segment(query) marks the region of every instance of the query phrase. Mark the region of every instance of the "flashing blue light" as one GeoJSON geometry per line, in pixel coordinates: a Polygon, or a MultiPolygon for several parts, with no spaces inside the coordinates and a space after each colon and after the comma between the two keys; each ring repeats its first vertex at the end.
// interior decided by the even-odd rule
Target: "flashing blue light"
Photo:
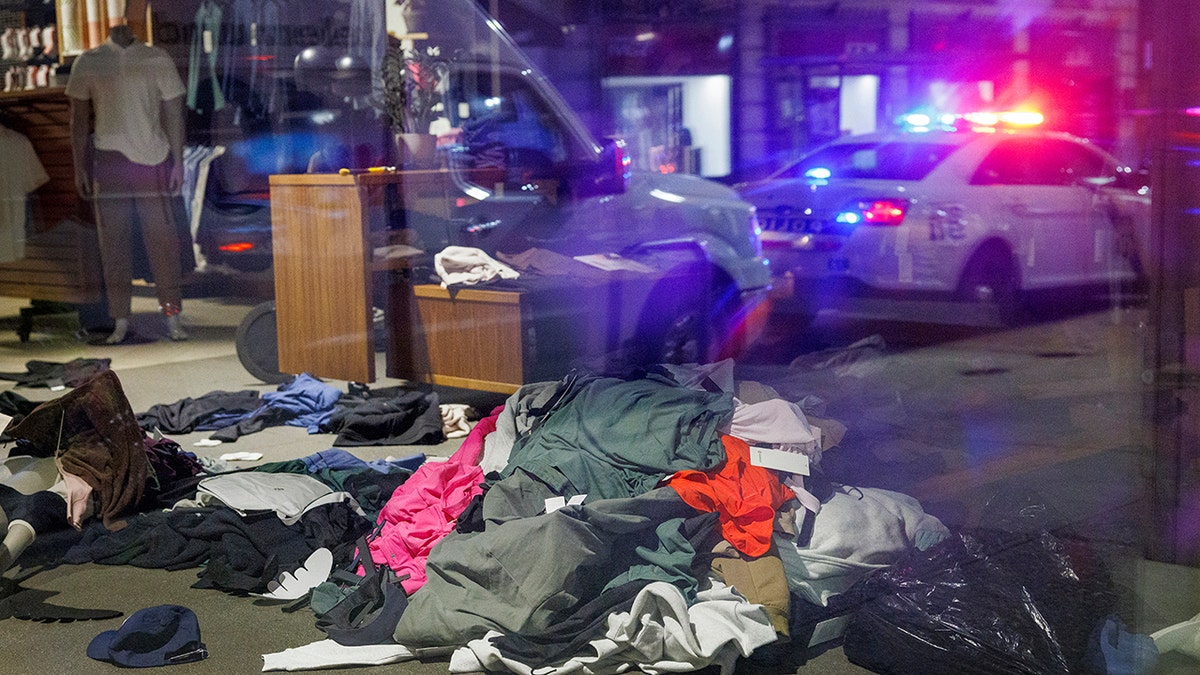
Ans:
{"type": "Polygon", "coordinates": [[[823,167],[813,167],[804,172],[804,176],[809,179],[818,180],[824,180],[828,179],[833,175],[830,169],[823,167]]]}
{"type": "Polygon", "coordinates": [[[849,211],[836,214],[835,222],[845,224],[856,224],[860,222],[862,218],[860,213],[849,211]]]}
{"type": "Polygon", "coordinates": [[[904,116],[904,123],[910,126],[927,128],[931,122],[930,116],[922,113],[914,113],[904,116]]]}

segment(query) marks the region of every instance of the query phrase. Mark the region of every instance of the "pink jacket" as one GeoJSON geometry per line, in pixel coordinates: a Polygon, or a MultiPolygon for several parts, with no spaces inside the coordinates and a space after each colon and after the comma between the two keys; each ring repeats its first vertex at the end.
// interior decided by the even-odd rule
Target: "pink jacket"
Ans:
{"type": "Polygon", "coordinates": [[[378,521],[382,526],[379,536],[369,542],[372,558],[378,564],[386,564],[401,578],[407,573],[410,577],[401,583],[409,595],[426,583],[425,563],[432,548],[447,534],[455,528],[456,521],[474,497],[482,493],[483,472],[477,465],[483,449],[484,437],[496,429],[496,422],[502,410],[502,406],[492,411],[490,416],[479,421],[464,440],[459,449],[446,462],[431,462],[423,465],[395,491],[380,513],[378,521]]]}

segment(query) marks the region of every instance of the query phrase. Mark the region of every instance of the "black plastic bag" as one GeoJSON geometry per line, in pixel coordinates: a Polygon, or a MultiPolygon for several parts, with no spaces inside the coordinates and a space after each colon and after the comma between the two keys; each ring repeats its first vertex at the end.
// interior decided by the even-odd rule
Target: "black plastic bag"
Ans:
{"type": "Polygon", "coordinates": [[[1025,673],[1043,675],[1088,672],[1088,638],[1116,604],[1110,578],[1085,545],[1057,538],[1048,532],[1011,532],[981,529],[951,537],[926,551],[912,553],[891,567],[870,573],[847,592],[858,606],[845,633],[843,647],[849,661],[879,673],[1025,673]]]}

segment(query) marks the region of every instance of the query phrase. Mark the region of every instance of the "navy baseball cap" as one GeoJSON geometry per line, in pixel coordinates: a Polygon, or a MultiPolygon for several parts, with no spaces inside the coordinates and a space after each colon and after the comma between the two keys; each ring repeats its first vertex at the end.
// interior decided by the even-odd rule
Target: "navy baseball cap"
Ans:
{"type": "Polygon", "coordinates": [[[197,661],[208,657],[206,646],[202,643],[197,618],[192,610],[178,605],[160,605],[139,610],[133,614],[117,629],[100,633],[92,640],[87,649],[87,657],[125,667],[152,667],[197,661]]]}

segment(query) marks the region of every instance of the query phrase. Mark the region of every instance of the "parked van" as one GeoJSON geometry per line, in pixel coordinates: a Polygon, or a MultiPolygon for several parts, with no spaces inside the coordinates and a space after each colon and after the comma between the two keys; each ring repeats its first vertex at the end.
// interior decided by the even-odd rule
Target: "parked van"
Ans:
{"type": "MultiPolygon", "coordinates": [[[[375,11],[344,18],[336,12],[345,3],[292,3],[272,35],[257,23],[233,36],[254,35],[255,45],[235,39],[228,47],[233,66],[216,77],[190,77],[192,102],[221,93],[227,106],[207,113],[193,105],[192,123],[207,121],[207,128],[191,129],[191,138],[225,146],[224,155],[213,161],[199,239],[211,261],[232,261],[237,254],[262,256],[270,245],[266,176],[276,173],[358,171],[374,167],[413,168],[414,164],[449,172],[450,184],[444,207],[398,216],[417,235],[416,244],[431,254],[451,245],[475,246],[490,254],[542,249],[572,256],[602,255],[673,271],[641,311],[638,329],[654,360],[695,361],[718,355],[723,338],[742,325],[769,289],[771,275],[761,251],[753,207],[725,186],[693,176],[631,173],[616,140],[597,142],[552,86],[522,53],[501,26],[470,0],[407,1],[397,10],[379,0],[375,11]],[[422,137],[426,155],[406,154],[397,130],[422,137]],[[327,27],[345,19],[349,28],[305,31],[286,23],[307,17],[327,27]],[[288,48],[267,56],[264,42],[283,43],[296,52],[287,66],[288,48]],[[241,96],[248,112],[232,115],[229,100],[241,96]],[[320,36],[319,44],[294,45],[296,35],[320,36]],[[244,244],[223,251],[213,248],[223,243],[244,244]]],[[[418,196],[398,194],[400,205],[417,203],[418,196]]],[[[187,36],[204,53],[205,37],[187,36]]]]}

